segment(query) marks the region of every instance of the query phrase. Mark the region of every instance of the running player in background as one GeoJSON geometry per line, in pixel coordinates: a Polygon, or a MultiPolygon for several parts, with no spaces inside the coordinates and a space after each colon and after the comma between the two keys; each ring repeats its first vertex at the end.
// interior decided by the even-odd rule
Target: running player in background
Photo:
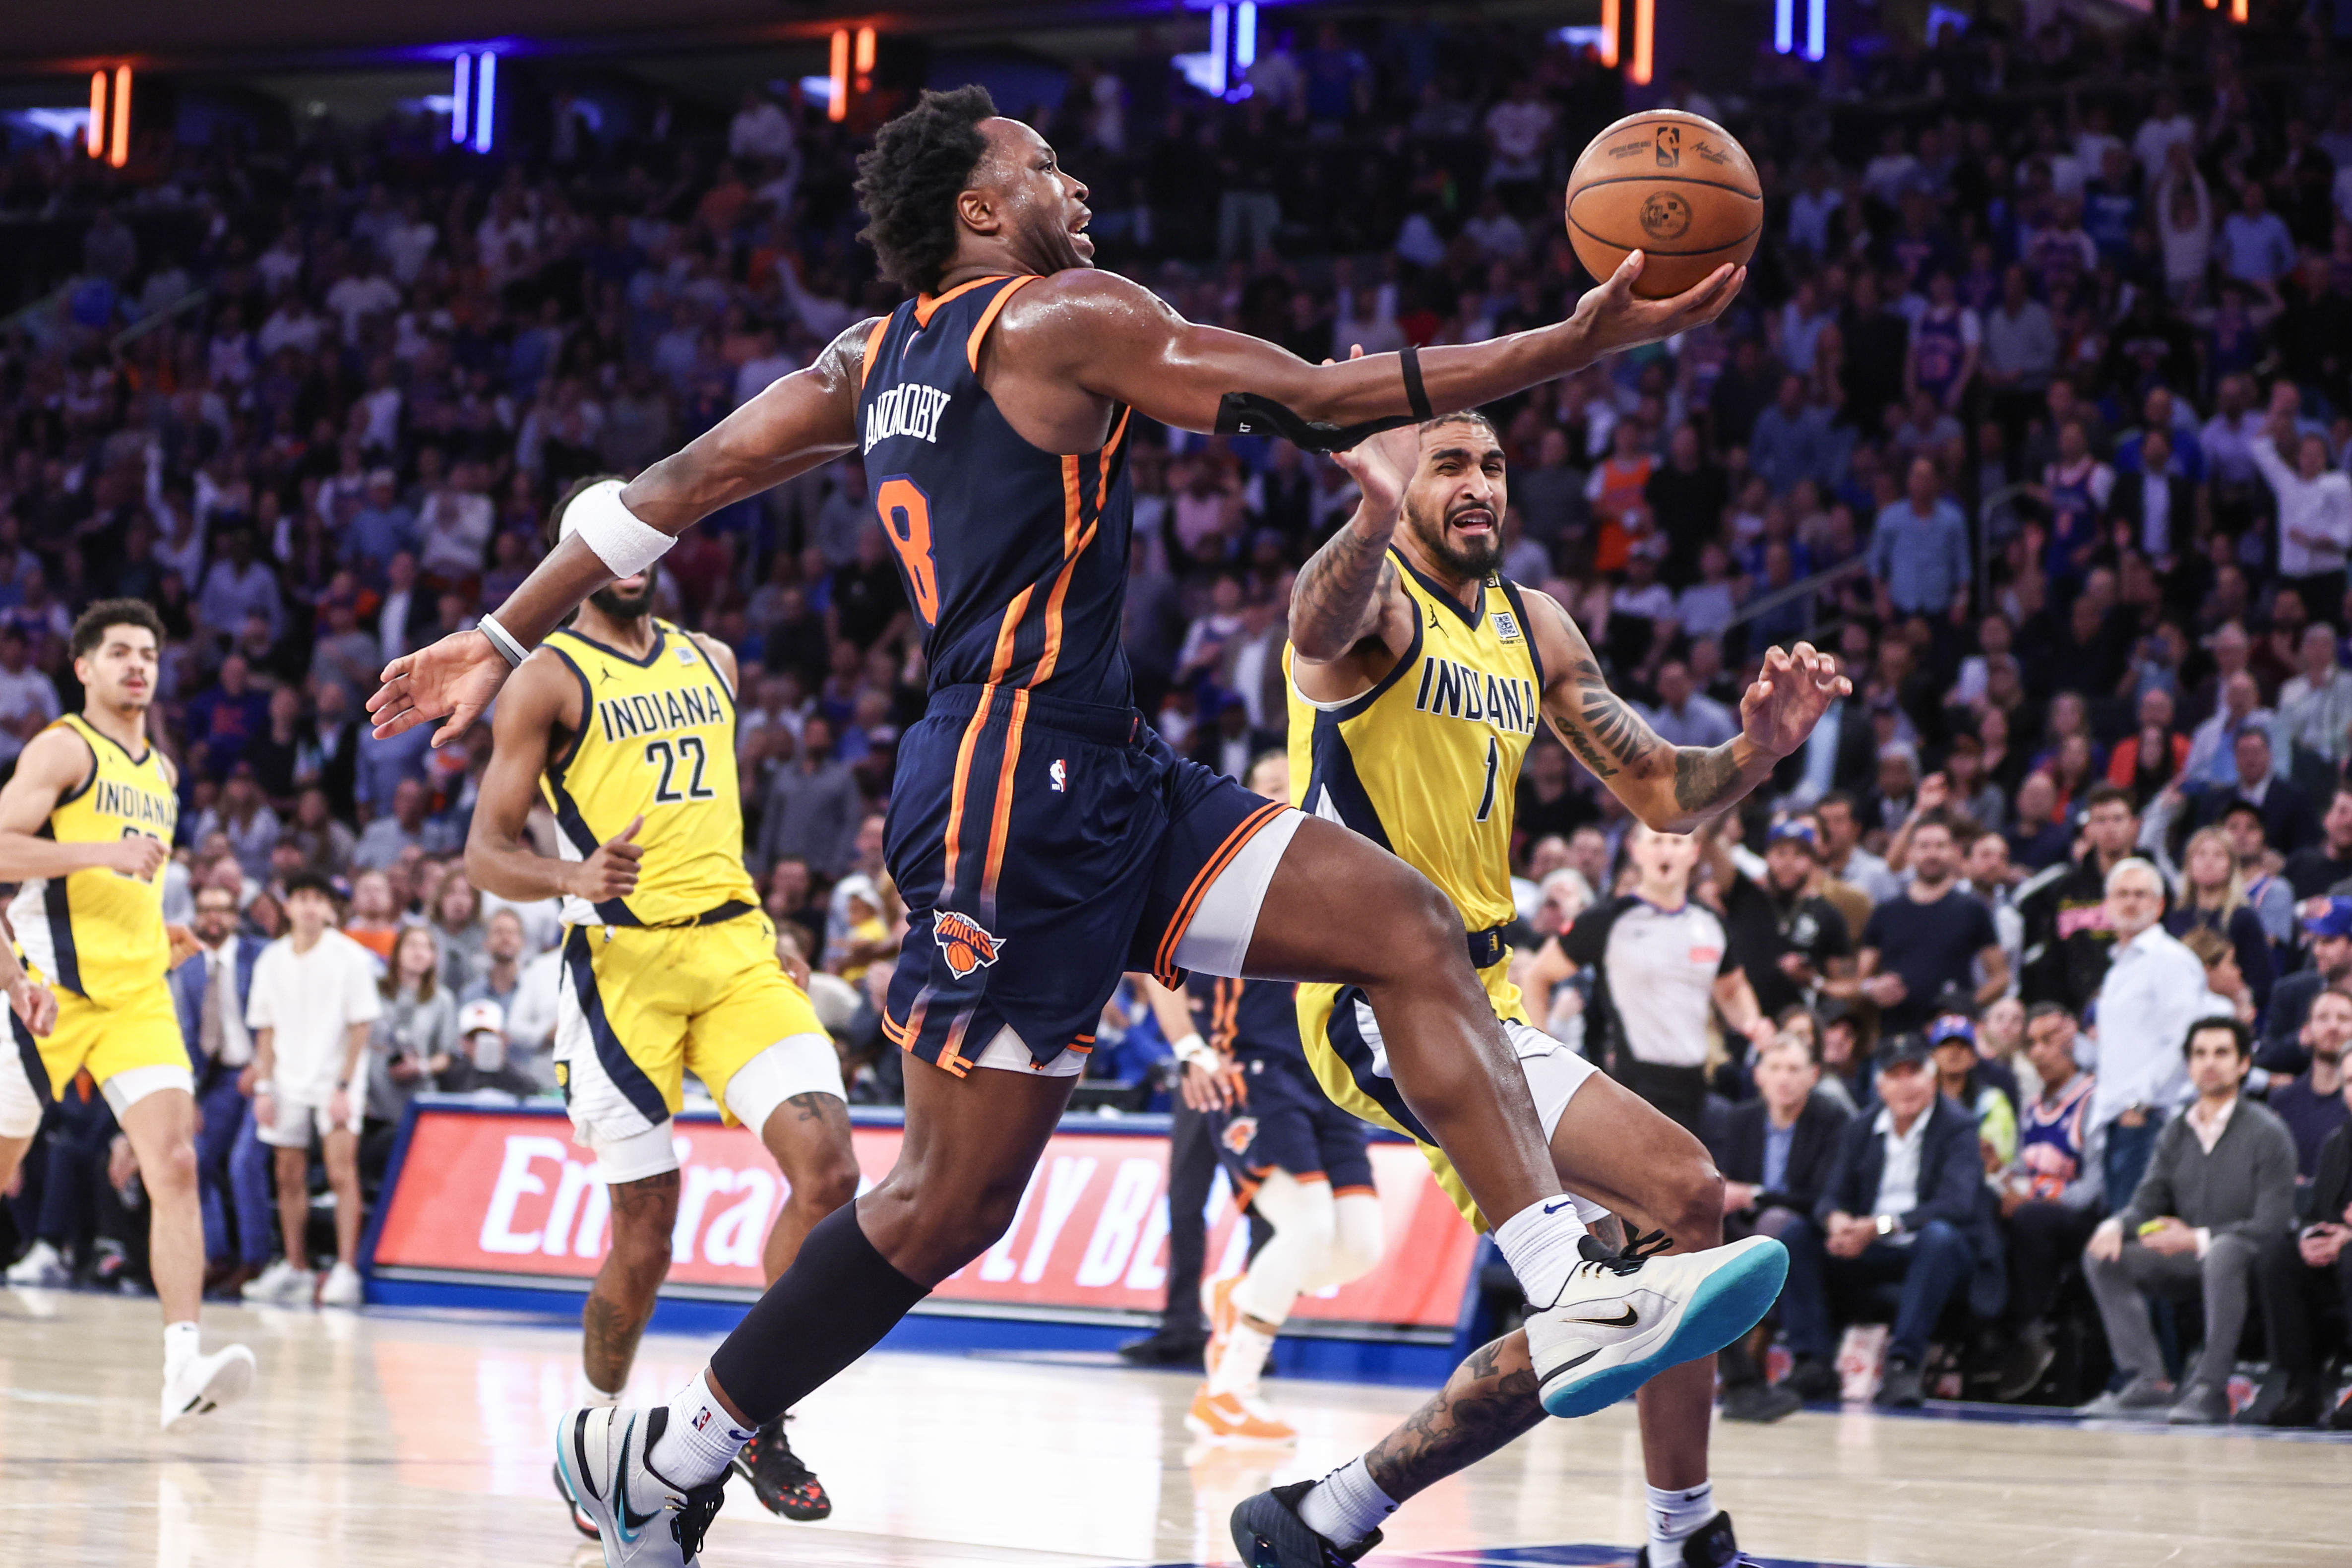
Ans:
{"type": "MultiPolygon", "coordinates": [[[[1430,409],[1486,403],[1716,318],[1739,286],[1730,267],[1672,300],[1636,298],[1637,252],[1566,321],[1491,341],[1315,366],[1255,338],[1187,323],[1139,284],[1091,268],[1085,191],[1031,128],[996,116],[983,88],[925,93],[860,161],[859,192],[883,274],[919,296],[845,332],[807,369],[783,378],[678,454],[574,504],[591,512],[492,616],[390,666],[370,706],[384,736],[446,716],[436,741],[460,734],[564,612],[611,580],[641,573],[700,518],[856,448],[877,480],[871,493],[923,634],[929,707],[900,740],[886,856],[910,921],[887,1001],[885,1029],[913,1056],[899,1161],[881,1184],[816,1226],[795,1262],[667,1408],[583,1411],[562,1423],[559,1454],[587,1491],[614,1563],[690,1562],[724,1497],[717,1483],[751,1429],[851,1365],[934,1288],[1002,1236],[1068,1100],[1102,1007],[1129,969],[1360,984],[1380,1019],[1399,1089],[1448,1148],[1533,1303],[1527,1333],[1548,1410],[1583,1415],[1622,1380],[1718,1347],[1761,1318],[1786,1268],[1778,1244],[1664,1259],[1587,1256],[1514,1054],[1462,946],[1460,918],[1427,879],[1353,833],[1261,798],[1177,755],[1138,714],[1119,640],[1132,517],[1127,441],[1133,416],[1189,431],[1276,431],[1317,450],[1343,448],[1430,409]],[[1620,1316],[1635,1273],[1648,1315],[1620,1316]]],[[[1661,825],[1719,809],[1752,781],[1744,764],[1708,754],[1682,783],[1643,796],[1661,825]]],[[[1763,710],[1801,740],[1829,695],[1793,679],[1763,710]]]]}
{"type": "MultiPolygon", "coordinates": [[[[554,1051],[558,1078],[581,1142],[594,1152],[611,1192],[612,1241],[584,1306],[581,1405],[617,1405],[671,1258],[681,1183],[672,1129],[687,1070],[705,1083],[726,1120],[755,1130],[790,1187],[761,1254],[765,1279],[780,1276],[818,1219],[854,1198],[858,1180],[836,1051],[801,987],[789,976],[745,866],[736,745],[737,657],[728,646],[651,617],[656,574],[651,568],[601,590],[517,672],[495,714],[493,759],[482,781],[465,860],[474,885],[517,902],[560,897],[567,926],[554,1051]],[[525,823],[542,789],[557,820],[561,858],[543,858],[526,844],[525,823]]],[[[825,1518],[832,1505],[817,1478],[792,1453],[779,1412],[746,1444],[735,1463],[770,1510],[798,1521],[825,1518]]],[[[561,541],[583,480],[551,510],[548,544],[561,541]]],[[[593,1538],[596,1528],[574,1502],[574,1525],[593,1538]]]]}
{"type": "MultiPolygon", "coordinates": [[[[1482,415],[1460,412],[1381,435],[1339,458],[1363,492],[1353,517],[1297,575],[1290,613],[1290,739],[1295,787],[1304,809],[1345,824],[1427,873],[1457,906],[1465,945],[1540,1118],[1559,1181],[1595,1229],[1615,1229],[1615,1215],[1653,1232],[1616,1253],[1588,1238],[1587,1258],[1623,1272],[1611,1307],[1664,1345],[1672,1309],[1655,1300],[1639,1259],[1666,1245],[1705,1259],[1755,1247],[1756,1237],[1723,1247],[1721,1177],[1697,1138],[1533,1025],[1510,974],[1504,928],[1515,916],[1509,860],[1518,768],[1544,721],[1636,816],[1635,833],[1685,832],[1732,805],[1803,742],[1827,703],[1850,686],[1809,644],[1771,651],[1742,702],[1742,733],[1717,748],[1669,747],[1608,686],[1585,637],[1556,601],[1498,574],[1508,489],[1498,434],[1482,415]]],[[[1318,1481],[1295,1483],[1244,1500],[1233,1515],[1234,1542],[1251,1568],[1320,1568],[1359,1557],[1379,1539],[1379,1521],[1411,1496],[1505,1446],[1544,1418],[1542,1367],[1517,1331],[1475,1352],[1436,1397],[1373,1450],[1318,1481]]],[[[1644,1568],[1714,1568],[1740,1560],[1727,1514],[1714,1508],[1707,1458],[1717,1343],[1617,1374],[1600,1396],[1603,1404],[1636,1388],[1651,1501],[1644,1568]]],[[[1416,1142],[1469,1221],[1486,1228],[1475,1189],[1456,1173],[1463,1150],[1398,1090],[1391,1040],[1359,987],[1310,984],[1298,988],[1300,1026],[1309,1061],[1335,1101],[1416,1142]]],[[[1685,874],[1696,851],[1686,838],[1659,838],[1685,852],[1685,874]]]]}
{"type": "MultiPolygon", "coordinates": [[[[1207,1304],[1213,1334],[1205,1355],[1207,1376],[1185,1417],[1189,1430],[1212,1439],[1289,1443],[1297,1431],[1267,1410],[1260,1397],[1260,1375],[1298,1295],[1351,1282],[1379,1265],[1383,1250],[1382,1221],[1367,1149],[1367,1127],[1331,1102],[1314,1078],[1299,1041],[1294,985],[1194,974],[1181,994],[1143,973],[1138,980],[1184,1068],[1180,1089],[1189,1104],[1209,1115],[1211,1131],[1241,1206],[1255,1204],[1274,1232],[1240,1275],[1216,1282],[1207,1304]]],[[[1251,789],[1277,799],[1288,794],[1288,762],[1276,752],[1254,763],[1246,782],[1251,789]]]]}
{"type": "Polygon", "coordinates": [[[163,921],[163,881],[177,816],[177,773],[149,738],[147,713],[154,693],[163,629],[155,610],[140,600],[116,599],[93,604],[74,624],[68,647],[86,697],[82,711],[58,720],[27,743],[0,796],[0,880],[20,884],[8,913],[33,978],[56,992],[57,1022],[25,1065],[33,1088],[46,1103],[88,1069],[131,1142],[150,1204],[150,1267],[165,1322],[163,1426],[238,1400],[251,1388],[256,1361],[242,1344],[203,1354],[197,1321],[205,1258],[194,1142],[196,1112],[191,1062],[165,974],[196,948],[192,935],[163,921]]]}

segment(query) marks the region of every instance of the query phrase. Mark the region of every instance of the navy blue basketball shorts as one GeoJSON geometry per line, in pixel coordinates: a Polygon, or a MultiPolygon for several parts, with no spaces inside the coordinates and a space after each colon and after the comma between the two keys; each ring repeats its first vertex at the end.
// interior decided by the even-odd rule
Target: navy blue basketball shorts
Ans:
{"type": "Polygon", "coordinates": [[[1247,1092],[1244,1103],[1228,1110],[1210,1113],[1209,1121],[1220,1160],[1244,1202],[1267,1175],[1278,1169],[1303,1182],[1328,1180],[1336,1194],[1374,1190],[1366,1123],[1328,1099],[1301,1054],[1244,1048],[1235,1055],[1247,1092]]]}
{"type": "Polygon", "coordinates": [[[1175,753],[1138,713],[986,685],[942,688],[900,742],[885,846],[886,863],[907,906],[909,927],[888,991],[882,1027],[904,1049],[960,1077],[976,1064],[1071,1077],[1082,1072],[1103,1007],[1128,970],[1151,971],[1174,986],[1187,971],[1239,976],[1266,888],[1303,816],[1175,753]]]}

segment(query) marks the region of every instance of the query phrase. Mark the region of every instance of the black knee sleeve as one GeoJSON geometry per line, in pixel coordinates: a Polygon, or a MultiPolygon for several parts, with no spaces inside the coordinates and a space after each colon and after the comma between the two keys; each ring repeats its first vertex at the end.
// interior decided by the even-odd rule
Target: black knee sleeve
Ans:
{"type": "Polygon", "coordinates": [[[720,1386],[753,1423],[770,1422],[872,1349],[929,1291],[897,1269],[876,1249],[862,1230],[854,1202],[834,1212],[811,1229],[793,1266],[772,1284],[711,1357],[710,1368],[720,1386]]]}

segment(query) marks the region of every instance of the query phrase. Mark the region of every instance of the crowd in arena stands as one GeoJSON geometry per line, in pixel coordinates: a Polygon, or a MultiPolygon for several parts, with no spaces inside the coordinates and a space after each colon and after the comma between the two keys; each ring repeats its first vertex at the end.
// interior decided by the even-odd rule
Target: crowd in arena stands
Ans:
{"type": "MultiPolygon", "coordinates": [[[[1889,1316],[1889,1387],[2073,1402],[2122,1371],[2103,1408],[2226,1417],[2242,1331],[2274,1369],[2253,1416],[2321,1419],[2343,1345],[2352,1158],[2342,1054],[2352,1035],[2352,45],[2335,9],[2262,5],[2116,26],[1958,27],[1811,65],[1765,55],[1742,95],[1711,98],[1681,77],[1641,96],[1728,122],[1763,176],[1768,226],[1741,299],[1719,323],[1496,405],[1511,474],[1502,570],[1568,605],[1624,691],[1675,744],[1727,739],[1758,651],[1809,635],[1839,651],[1855,688],[1757,797],[1711,830],[1693,879],[1773,1027],[1715,1041],[1703,1110],[1736,1223],[1783,1235],[1797,1262],[1780,1319],[1794,1393],[1834,1394],[1841,1334],[1889,1316]]],[[[150,599],[171,632],[157,716],[184,786],[171,907],[206,947],[173,981],[207,1106],[203,1157],[216,1284],[304,1293],[308,1184],[372,1185],[401,1110],[420,1089],[547,1090],[557,921],[472,889],[460,854],[489,736],[373,738],[361,709],[384,660],[471,623],[530,570],[550,500],[583,475],[634,471],[709,428],[895,295],[871,279],[850,184],[861,126],[756,94],[703,124],[667,105],[605,140],[563,93],[495,160],[446,148],[429,118],[179,144],[151,136],[120,172],[56,144],[19,147],[0,170],[0,216],[79,233],[73,276],[0,327],[0,764],[77,696],[63,635],[80,605],[110,594],[150,599]],[[378,973],[356,1174],[277,1163],[252,1117],[252,973],[312,877],[378,973]]],[[[1588,286],[1559,226],[1556,193],[1587,137],[1629,106],[1621,79],[1573,46],[1510,26],[1284,17],[1235,102],[1195,92],[1151,37],[1026,111],[1091,186],[1102,262],[1138,275],[1190,318],[1258,333],[1310,358],[1479,339],[1559,320],[1588,286]]],[[[845,459],[708,520],[662,563],[659,612],[740,650],[747,854],[789,962],[808,965],[862,1100],[890,1100],[901,1079],[876,1017],[900,927],[880,845],[897,736],[922,710],[920,637],[857,462],[845,459]]],[[[1174,746],[1236,775],[1286,727],[1282,656],[1291,574],[1353,508],[1344,474],[1283,444],[1147,429],[1130,437],[1137,514],[1125,642],[1142,710],[1174,746]]],[[[67,1096],[10,1205],[23,1279],[137,1277],[137,1181],[100,1097],[67,1096]]],[[[1531,751],[1517,799],[1525,961],[1626,884],[1624,812],[1547,736],[1531,751]]],[[[1148,1087],[1165,1045],[1122,998],[1089,1069],[1148,1087]]],[[[1535,1012],[1582,1038],[1595,974],[1530,970],[1535,1012]]],[[[1726,1363],[1750,1402],[1779,1363],[1759,1343],[1726,1363]]]]}

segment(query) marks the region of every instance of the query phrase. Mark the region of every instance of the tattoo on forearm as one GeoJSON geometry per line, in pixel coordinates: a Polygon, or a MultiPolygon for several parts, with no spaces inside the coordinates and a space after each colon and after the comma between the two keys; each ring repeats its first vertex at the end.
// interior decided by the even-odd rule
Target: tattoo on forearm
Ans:
{"type": "Polygon", "coordinates": [[[1685,812],[1706,812],[1722,804],[1739,783],[1740,770],[1729,742],[1709,749],[1685,747],[1676,751],[1675,788],[1676,806],[1685,812]]]}
{"type": "MultiPolygon", "coordinates": [[[[1610,689],[1597,661],[1580,657],[1572,667],[1571,675],[1577,689],[1578,719],[1589,743],[1626,769],[1637,769],[1662,743],[1643,719],[1610,689]]],[[[1610,777],[1615,769],[1604,772],[1595,767],[1601,777],[1610,777]]]]}
{"type": "Polygon", "coordinates": [[[1476,1350],[1452,1376],[1444,1389],[1407,1418],[1367,1456],[1367,1468],[1376,1484],[1392,1500],[1402,1501],[1496,1452],[1546,1420],[1523,1332],[1516,1332],[1476,1350]]]}
{"type": "Polygon", "coordinates": [[[1319,549],[1297,576],[1290,608],[1290,628],[1293,644],[1328,652],[1339,650],[1356,641],[1371,608],[1389,585],[1395,569],[1387,557],[1387,542],[1366,539],[1350,521],[1319,549]]]}

